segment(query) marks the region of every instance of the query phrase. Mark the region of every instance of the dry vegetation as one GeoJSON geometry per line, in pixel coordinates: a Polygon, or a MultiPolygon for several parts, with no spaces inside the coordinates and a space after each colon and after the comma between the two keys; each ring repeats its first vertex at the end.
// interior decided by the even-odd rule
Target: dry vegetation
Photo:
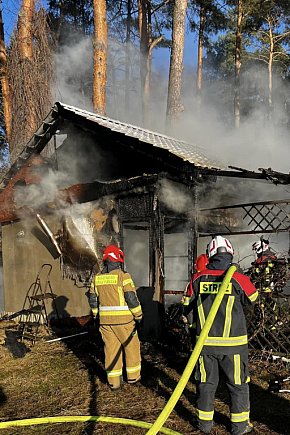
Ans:
{"type": "MultiPolygon", "coordinates": [[[[74,338],[50,343],[43,341],[37,343],[29,351],[17,343],[9,328],[3,324],[2,329],[5,333],[5,342],[0,347],[0,360],[1,364],[0,377],[0,421],[52,416],[91,415],[120,417],[153,423],[161,412],[180,378],[188,359],[188,355],[179,354],[163,344],[142,342],[142,382],[134,387],[124,383],[123,389],[114,393],[107,387],[103,368],[103,356],[102,345],[92,326],[76,330],[62,331],[62,336],[88,330],[88,333],[74,338]]],[[[274,394],[267,391],[269,377],[288,373],[283,363],[274,365],[257,358],[251,364],[251,399],[252,405],[251,416],[257,434],[290,434],[290,395],[284,393],[274,394]]],[[[0,429],[0,435],[46,435],[50,434],[91,435],[146,434],[146,429],[109,423],[99,422],[81,423],[61,423],[4,429],[0,429]]],[[[194,412],[195,386],[193,382],[189,382],[174,410],[164,425],[185,435],[200,434],[191,426],[194,412]]],[[[225,386],[221,385],[218,391],[216,402],[215,427],[211,433],[220,435],[228,433],[229,426],[228,399],[225,386]]]]}
{"type": "Polygon", "coordinates": [[[11,137],[9,142],[10,150],[10,160],[12,163],[39,126],[49,111],[52,105],[51,87],[54,77],[52,62],[53,50],[55,46],[53,38],[48,26],[46,12],[42,7],[34,15],[32,32],[33,36],[33,58],[30,60],[21,60],[20,49],[21,40],[19,40],[19,35],[16,27],[11,39],[11,45],[7,54],[7,64],[8,76],[10,87],[13,118],[11,137]]]}

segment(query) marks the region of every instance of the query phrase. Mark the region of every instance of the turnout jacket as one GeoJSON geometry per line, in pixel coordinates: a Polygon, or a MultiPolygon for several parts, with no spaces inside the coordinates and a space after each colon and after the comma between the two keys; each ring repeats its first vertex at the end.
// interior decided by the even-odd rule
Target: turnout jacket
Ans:
{"type": "Polygon", "coordinates": [[[105,273],[101,272],[95,275],[92,280],[89,291],[89,303],[91,308],[94,312],[98,311],[100,325],[113,325],[130,323],[134,319],[141,320],[143,315],[141,306],[136,293],[136,289],[130,274],[118,268],[105,273]]]}
{"type": "Polygon", "coordinates": [[[264,262],[271,262],[273,260],[277,260],[277,256],[269,249],[265,251],[264,251],[261,256],[258,257],[254,263],[258,265],[264,262]]]}
{"type": "MultiPolygon", "coordinates": [[[[243,307],[254,302],[258,298],[258,293],[248,276],[236,271],[233,275],[214,320],[203,348],[201,354],[235,354],[240,352],[247,347],[248,340],[246,322],[243,307]]],[[[193,318],[196,319],[196,334],[197,340],[214,301],[228,268],[231,264],[232,256],[229,254],[218,254],[211,258],[207,268],[192,277],[192,283],[193,293],[190,299],[189,304],[186,308],[186,315],[193,311],[193,318]]]]}

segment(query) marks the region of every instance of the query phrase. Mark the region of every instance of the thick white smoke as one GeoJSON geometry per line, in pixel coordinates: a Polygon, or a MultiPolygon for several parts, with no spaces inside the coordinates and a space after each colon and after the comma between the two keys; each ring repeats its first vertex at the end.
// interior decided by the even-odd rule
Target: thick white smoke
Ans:
{"type": "MultiPolygon", "coordinates": [[[[253,78],[264,94],[264,99],[248,117],[242,119],[239,129],[233,128],[233,116],[231,111],[225,112],[220,100],[223,90],[212,85],[205,90],[206,97],[201,106],[197,104],[195,92],[195,66],[186,62],[182,99],[184,110],[175,126],[174,136],[192,143],[193,150],[203,148],[204,155],[217,162],[218,167],[220,161],[226,167],[230,165],[258,172],[259,168],[271,168],[277,171],[289,173],[289,136],[285,126],[285,112],[283,107],[275,107],[273,114],[273,122],[268,122],[265,113],[267,102],[267,78],[264,70],[256,68],[253,72],[244,75],[242,83],[244,91],[253,86],[253,78]]],[[[142,126],[142,111],[139,72],[139,47],[132,45],[128,48],[110,39],[108,62],[107,116],[126,122],[142,126]],[[125,63],[127,49],[130,50],[131,61],[129,78],[130,82],[126,84],[125,63]]],[[[57,65],[57,83],[55,89],[55,99],[76,106],[91,110],[92,66],[92,42],[87,38],[72,46],[63,48],[62,52],[56,57],[57,65]],[[77,85],[79,77],[84,77],[81,87],[77,85]]],[[[200,208],[207,208],[233,204],[289,198],[290,186],[276,186],[269,181],[243,180],[236,178],[218,178],[215,183],[201,184],[198,193],[198,204],[200,208]]],[[[154,49],[153,60],[149,124],[148,128],[165,134],[165,118],[170,52],[167,50],[167,59],[163,63],[157,62],[159,49],[154,49]]],[[[191,214],[195,213],[193,199],[185,190],[181,189],[174,183],[164,180],[160,185],[160,200],[173,211],[191,214]]],[[[260,236],[242,236],[237,243],[236,253],[237,259],[248,258],[242,262],[251,262],[251,244],[260,236]]],[[[279,252],[287,252],[288,236],[284,232],[281,236],[268,236],[279,252]]],[[[284,92],[277,87],[279,82],[275,80],[275,94],[284,92]]]]}

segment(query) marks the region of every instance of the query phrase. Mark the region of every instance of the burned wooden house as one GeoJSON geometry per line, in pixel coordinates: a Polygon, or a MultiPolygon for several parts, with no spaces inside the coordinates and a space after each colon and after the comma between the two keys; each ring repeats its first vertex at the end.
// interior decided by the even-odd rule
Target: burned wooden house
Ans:
{"type": "MultiPolygon", "coordinates": [[[[153,293],[153,300],[165,305],[170,294],[179,299],[190,276],[199,247],[200,236],[209,235],[217,232],[228,234],[268,232],[266,226],[259,221],[258,228],[251,216],[252,209],[256,214],[257,208],[251,206],[246,210],[247,220],[246,224],[243,214],[246,208],[239,205],[240,214],[231,208],[212,211],[200,210],[200,186],[203,186],[202,195],[210,194],[211,187],[218,177],[228,177],[266,179],[269,174],[240,170],[227,170],[213,159],[209,159],[202,150],[192,144],[57,102],[2,180],[0,193],[4,290],[2,311],[9,313],[22,310],[29,289],[55,295],[45,308],[49,317],[58,316],[84,316],[90,313],[86,295],[88,283],[92,273],[102,267],[102,252],[105,246],[112,243],[119,244],[125,251],[127,268],[139,289],[153,293]]],[[[282,231],[289,231],[289,219],[284,219],[282,231]]],[[[272,219],[269,229],[274,232],[276,223],[272,219]]]]}

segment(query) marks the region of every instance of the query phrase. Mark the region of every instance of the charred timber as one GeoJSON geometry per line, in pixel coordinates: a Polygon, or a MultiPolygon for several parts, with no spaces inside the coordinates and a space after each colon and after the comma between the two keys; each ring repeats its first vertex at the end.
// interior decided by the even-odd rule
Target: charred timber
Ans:
{"type": "MultiPolygon", "coordinates": [[[[0,223],[11,222],[20,219],[20,216],[35,216],[38,212],[45,213],[52,213],[57,209],[64,208],[76,203],[83,203],[97,200],[105,196],[127,194],[131,192],[137,193],[140,189],[155,185],[158,180],[158,175],[146,175],[129,179],[125,179],[108,182],[104,182],[96,181],[91,183],[77,184],[71,186],[65,189],[60,189],[55,201],[50,203],[38,210],[27,207],[18,207],[14,200],[14,187],[20,176],[23,176],[23,172],[17,174],[17,180],[14,178],[14,184],[10,185],[0,193],[0,203],[1,207],[0,218],[0,223]]],[[[28,179],[26,174],[27,185],[31,184],[36,181],[40,182],[40,180],[32,179],[28,179]]]]}
{"type": "Polygon", "coordinates": [[[78,203],[82,203],[94,201],[106,196],[122,194],[123,193],[127,193],[136,189],[149,186],[155,184],[158,179],[158,175],[151,175],[149,176],[135,177],[135,178],[105,182],[96,181],[91,183],[77,184],[69,187],[60,191],[59,200],[71,204],[78,203]]]}
{"type": "Polygon", "coordinates": [[[267,180],[266,174],[264,173],[259,173],[252,171],[247,170],[240,168],[229,166],[229,168],[236,169],[235,171],[222,170],[218,169],[202,168],[198,168],[198,172],[203,175],[211,175],[219,177],[225,177],[244,178],[266,180],[267,180]]]}

